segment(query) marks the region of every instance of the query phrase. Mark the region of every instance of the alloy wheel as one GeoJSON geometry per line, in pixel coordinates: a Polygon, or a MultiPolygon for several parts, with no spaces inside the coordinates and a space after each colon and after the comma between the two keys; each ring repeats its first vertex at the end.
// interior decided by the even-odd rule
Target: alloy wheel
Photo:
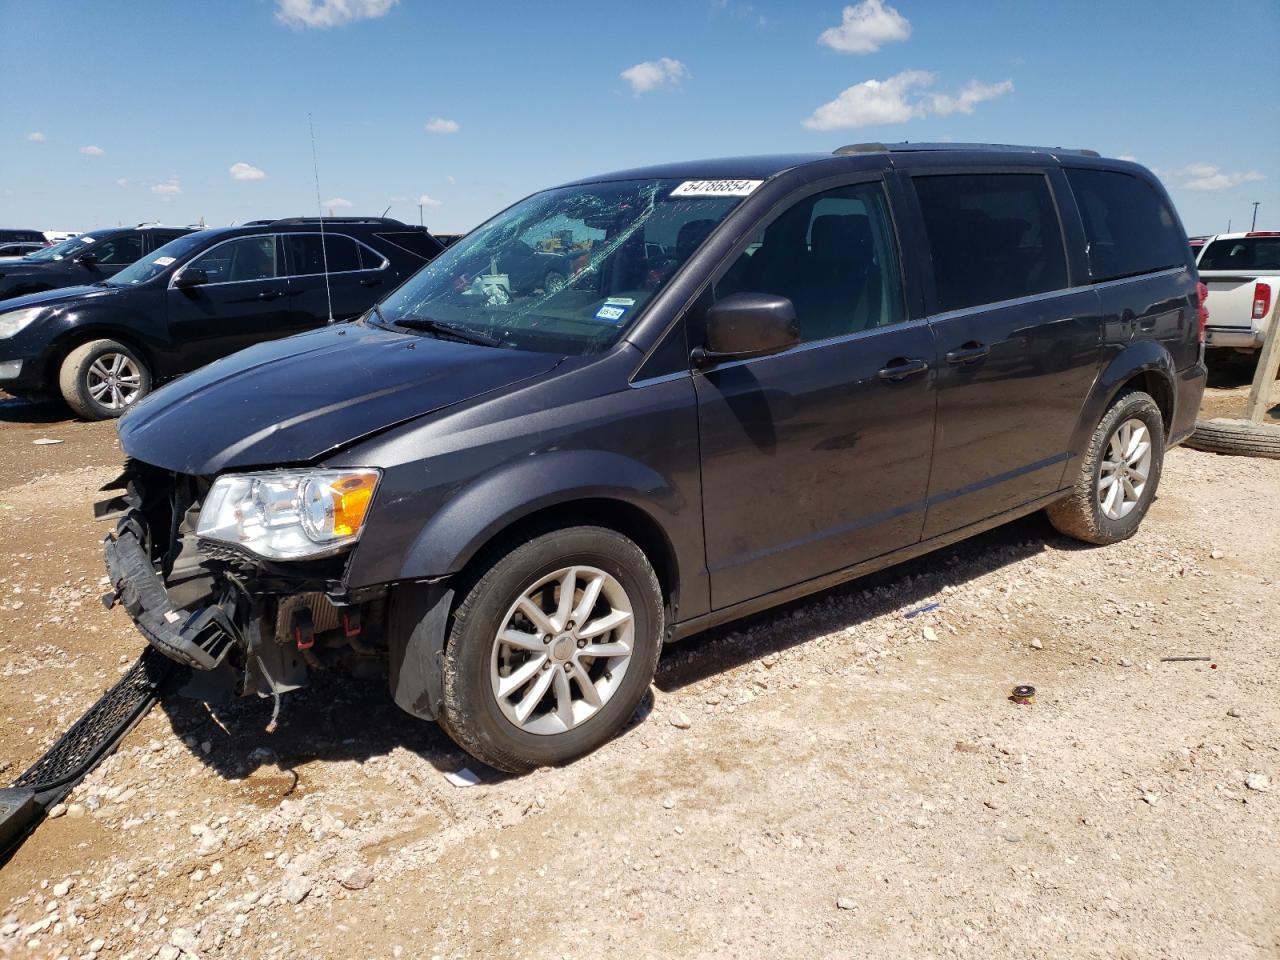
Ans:
{"type": "Polygon", "coordinates": [[[1097,500],[1102,513],[1111,520],[1119,520],[1128,515],[1139,503],[1145,490],[1152,464],[1153,450],[1149,429],[1143,419],[1131,418],[1121,423],[1110,439],[1105,459],[1101,462],[1097,484],[1097,500]]]}
{"type": "Polygon", "coordinates": [[[97,357],[86,372],[86,387],[91,398],[105,408],[119,411],[136,400],[141,392],[141,373],[135,361],[124,353],[110,352],[97,357]]]}
{"type": "Polygon", "coordinates": [[[523,591],[507,612],[493,641],[490,675],[492,692],[506,719],[525,732],[542,735],[560,734],[579,726],[603,708],[617,690],[631,660],[634,643],[635,618],[631,600],[617,578],[592,566],[574,565],[544,576],[523,591]]]}

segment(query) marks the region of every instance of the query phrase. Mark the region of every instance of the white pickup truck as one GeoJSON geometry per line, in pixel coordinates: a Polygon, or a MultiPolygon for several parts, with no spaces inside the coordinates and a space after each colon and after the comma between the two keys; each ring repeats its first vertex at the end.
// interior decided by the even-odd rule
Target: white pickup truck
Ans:
{"type": "Polygon", "coordinates": [[[1280,291],[1280,232],[1256,232],[1222,234],[1209,238],[1201,248],[1197,261],[1200,279],[1208,289],[1207,307],[1209,316],[1205,329],[1206,348],[1225,348],[1250,353],[1261,348],[1272,314],[1272,307],[1280,291]]]}

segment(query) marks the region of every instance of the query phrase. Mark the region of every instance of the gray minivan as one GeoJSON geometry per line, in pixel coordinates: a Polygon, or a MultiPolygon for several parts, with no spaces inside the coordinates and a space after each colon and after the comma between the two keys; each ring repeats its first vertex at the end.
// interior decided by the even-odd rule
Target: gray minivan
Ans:
{"type": "Polygon", "coordinates": [[[752,157],[670,164],[586,179],[527,197],[465,236],[359,320],[254,347],[194,372],[137,403],[118,427],[128,464],[103,512],[119,518],[105,549],[113,592],[154,646],[238,693],[278,698],[319,669],[385,662],[394,701],[414,716],[436,720],[472,755],[509,772],[565,762],[605,742],[631,718],[651,680],[663,643],[873,571],[1043,508],[1062,533],[1098,545],[1132,536],[1156,494],[1164,451],[1191,433],[1204,384],[1202,295],[1185,235],[1162,186],[1144,167],[1082,151],[988,146],[869,144],[820,155],[752,157]],[[554,254],[566,269],[556,284],[516,284],[504,266],[515,247],[554,254]]]}

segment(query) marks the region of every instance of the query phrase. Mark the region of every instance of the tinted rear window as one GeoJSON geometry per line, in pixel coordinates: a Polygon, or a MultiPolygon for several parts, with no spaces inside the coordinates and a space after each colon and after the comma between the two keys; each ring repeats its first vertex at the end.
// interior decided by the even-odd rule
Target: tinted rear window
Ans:
{"type": "Polygon", "coordinates": [[[327,269],[330,273],[355,271],[360,269],[359,255],[356,242],[349,237],[339,234],[306,233],[302,234],[282,234],[282,240],[288,253],[291,274],[297,276],[321,274],[327,269]]]}
{"type": "Polygon", "coordinates": [[[1023,297],[1067,287],[1067,268],[1059,221],[1046,179],[1042,174],[923,175],[914,179],[928,235],[940,310],[946,311],[1023,297]]]}
{"type": "Polygon", "coordinates": [[[1210,243],[1201,256],[1198,266],[1200,271],[1213,270],[1240,271],[1280,270],[1280,236],[1227,239],[1219,239],[1210,243]]]}
{"type": "Polygon", "coordinates": [[[425,260],[433,259],[442,248],[429,235],[421,231],[407,231],[403,232],[378,233],[377,237],[425,260]]]}
{"type": "Polygon", "coordinates": [[[1088,244],[1092,279],[1097,282],[1138,275],[1184,265],[1186,261],[1186,241],[1177,219],[1153,187],[1146,181],[1126,174],[1101,170],[1067,169],[1066,174],[1081,214],[1088,244]]]}

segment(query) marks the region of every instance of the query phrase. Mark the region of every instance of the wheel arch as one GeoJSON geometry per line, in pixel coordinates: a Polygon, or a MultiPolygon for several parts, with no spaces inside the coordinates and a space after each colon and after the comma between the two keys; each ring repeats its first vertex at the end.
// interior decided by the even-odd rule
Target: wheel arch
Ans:
{"type": "Polygon", "coordinates": [[[45,372],[46,382],[56,384],[63,363],[71,352],[84,344],[99,340],[112,340],[129,348],[146,364],[151,375],[153,385],[158,378],[154,354],[147,348],[143,339],[126,330],[111,327],[97,326],[75,327],[56,340],[48,354],[45,372]]]}
{"type": "Polygon", "coordinates": [[[1170,431],[1175,418],[1177,372],[1173,359],[1163,346],[1153,341],[1140,341],[1129,345],[1106,366],[1095,382],[1094,387],[1085,403],[1071,441],[1070,451],[1074,459],[1082,456],[1097,423],[1120,395],[1127,390],[1138,389],[1150,394],[1160,409],[1167,436],[1170,431]]]}

